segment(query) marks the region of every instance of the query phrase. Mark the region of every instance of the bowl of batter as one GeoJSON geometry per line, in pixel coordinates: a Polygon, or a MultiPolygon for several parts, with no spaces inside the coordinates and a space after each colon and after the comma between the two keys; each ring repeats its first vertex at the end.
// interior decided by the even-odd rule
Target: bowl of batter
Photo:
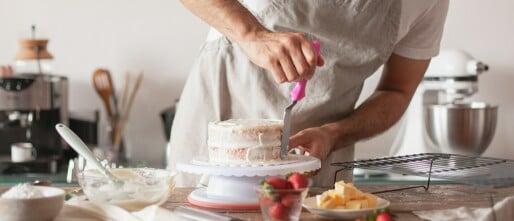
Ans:
{"type": "Polygon", "coordinates": [[[94,202],[107,203],[116,205],[129,211],[134,211],[139,210],[151,205],[159,205],[163,203],[169,198],[170,194],[174,187],[174,174],[169,171],[163,169],[147,168],[116,168],[109,171],[123,181],[121,185],[114,183],[103,175],[96,169],[88,169],[78,172],[77,176],[79,183],[88,199],[94,202]]]}

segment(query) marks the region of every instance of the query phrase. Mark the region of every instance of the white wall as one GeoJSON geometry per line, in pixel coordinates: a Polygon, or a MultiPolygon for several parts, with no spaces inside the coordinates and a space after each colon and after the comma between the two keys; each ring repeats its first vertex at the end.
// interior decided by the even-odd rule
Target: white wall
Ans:
{"type": "MultiPolygon", "coordinates": [[[[514,15],[512,11],[514,7],[514,0],[493,0],[489,1],[477,0],[451,0],[441,46],[443,48],[458,48],[466,50],[473,55],[476,59],[481,60],[490,66],[490,70],[479,77],[479,91],[470,99],[480,101],[485,101],[499,105],[498,119],[495,137],[484,155],[514,159],[514,117],[514,96],[514,62],[511,62],[514,58],[514,15]]],[[[388,131],[376,137],[357,144],[356,156],[362,158],[387,155],[399,126],[395,125],[388,131]]],[[[380,76],[377,74],[368,80],[361,98],[370,95],[380,76]]]]}
{"type": "Polygon", "coordinates": [[[159,116],[159,112],[174,102],[178,98],[190,68],[207,31],[207,26],[193,16],[176,0],[153,0],[149,1],[129,0],[73,0],[47,0],[43,1],[29,0],[0,0],[0,64],[10,63],[18,48],[17,38],[30,35],[30,24],[36,24],[40,34],[50,38],[49,49],[54,56],[55,72],[69,77],[70,85],[70,109],[79,110],[99,108],[104,111],[100,101],[91,83],[92,73],[98,67],[105,67],[111,70],[117,89],[121,88],[125,71],[135,72],[144,69],[145,77],[133,107],[126,139],[132,156],[135,160],[148,162],[156,166],[162,164],[165,145],[164,134],[159,116]]]}
{"type": "MultiPolygon", "coordinates": [[[[0,0],[0,64],[10,63],[18,48],[17,39],[28,35],[30,24],[36,24],[40,34],[50,38],[49,49],[55,56],[55,72],[68,76],[70,81],[71,109],[78,110],[99,108],[103,110],[100,101],[91,84],[92,71],[98,67],[108,67],[114,75],[115,84],[120,88],[124,72],[145,69],[145,78],[133,108],[126,138],[133,159],[147,162],[158,167],[162,162],[165,144],[159,112],[173,102],[179,95],[192,64],[207,32],[207,26],[191,14],[176,0],[150,0],[146,1],[128,0],[76,0],[72,1],[62,0],[18,0],[14,1],[0,0]]],[[[464,1],[452,1],[442,45],[446,47],[463,48],[490,65],[491,70],[480,78],[480,88],[476,98],[499,104],[500,109],[497,133],[486,155],[514,158],[514,148],[509,148],[514,142],[514,115],[510,114],[514,109],[514,103],[510,97],[514,83],[514,62],[509,62],[514,56],[510,54],[514,49],[514,15],[510,10],[514,8],[514,0],[466,0],[464,1]]],[[[387,154],[396,130],[394,126],[389,132],[358,144],[357,156],[378,156],[387,154]]],[[[377,74],[368,81],[363,96],[369,95],[378,78],[377,74]]]]}

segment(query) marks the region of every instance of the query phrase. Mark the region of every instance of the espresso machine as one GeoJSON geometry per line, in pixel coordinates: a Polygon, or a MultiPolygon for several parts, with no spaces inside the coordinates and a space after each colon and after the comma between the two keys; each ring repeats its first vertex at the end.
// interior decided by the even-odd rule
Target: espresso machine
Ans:
{"type": "Polygon", "coordinates": [[[20,50],[15,57],[16,63],[14,75],[0,77],[0,174],[25,173],[57,173],[59,162],[63,160],[63,151],[68,148],[53,127],[58,123],[68,124],[68,81],[66,77],[49,74],[48,63],[54,57],[45,49],[49,40],[30,38],[20,40],[20,50]],[[23,162],[12,162],[11,157],[11,146],[16,143],[30,143],[34,148],[37,156],[33,159],[23,162]]]}
{"type": "Polygon", "coordinates": [[[486,150],[494,136],[496,126],[498,106],[483,102],[471,101],[472,97],[478,90],[478,80],[480,75],[490,69],[487,65],[475,59],[468,53],[461,50],[447,49],[441,51],[437,57],[433,58],[422,81],[418,87],[401,121],[401,126],[390,150],[390,156],[396,156],[423,153],[445,153],[469,155],[480,155],[486,150]]]}

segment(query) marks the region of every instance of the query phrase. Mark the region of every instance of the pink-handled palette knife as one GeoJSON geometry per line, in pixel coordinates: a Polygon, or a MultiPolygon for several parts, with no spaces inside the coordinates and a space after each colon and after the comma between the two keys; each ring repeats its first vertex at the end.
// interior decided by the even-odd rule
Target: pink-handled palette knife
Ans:
{"type": "MultiPolygon", "coordinates": [[[[292,109],[296,104],[300,100],[305,96],[305,91],[307,80],[303,80],[298,82],[290,93],[292,103],[285,108],[283,120],[283,131],[281,139],[281,144],[280,155],[281,159],[285,159],[287,157],[288,151],[289,142],[291,114],[292,109]]],[[[319,56],[320,46],[320,41],[314,40],[312,44],[319,56]]]]}

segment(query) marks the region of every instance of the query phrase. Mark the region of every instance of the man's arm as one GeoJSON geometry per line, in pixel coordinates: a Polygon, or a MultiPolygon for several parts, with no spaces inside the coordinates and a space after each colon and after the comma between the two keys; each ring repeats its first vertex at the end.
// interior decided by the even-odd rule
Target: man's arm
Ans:
{"type": "Polygon", "coordinates": [[[265,27],[261,25],[255,17],[242,5],[236,0],[181,0],[182,3],[193,13],[213,27],[224,34],[230,39],[237,42],[241,41],[246,38],[248,38],[255,33],[267,31],[265,27]]]}
{"type": "Polygon", "coordinates": [[[305,129],[290,138],[290,147],[298,147],[323,160],[335,148],[341,148],[347,146],[365,138],[373,136],[384,131],[397,122],[405,111],[418,85],[422,79],[430,61],[428,60],[415,60],[393,54],[384,66],[382,77],[374,93],[349,116],[340,121],[327,124],[318,127],[305,129]]]}
{"type": "Polygon", "coordinates": [[[318,60],[314,49],[309,41],[300,33],[284,33],[272,32],[267,29],[243,6],[236,0],[180,0],[184,5],[197,16],[238,44],[253,63],[272,72],[274,77],[275,81],[279,83],[297,81],[311,78],[317,65],[319,66],[323,65],[323,59],[318,60]]]}

